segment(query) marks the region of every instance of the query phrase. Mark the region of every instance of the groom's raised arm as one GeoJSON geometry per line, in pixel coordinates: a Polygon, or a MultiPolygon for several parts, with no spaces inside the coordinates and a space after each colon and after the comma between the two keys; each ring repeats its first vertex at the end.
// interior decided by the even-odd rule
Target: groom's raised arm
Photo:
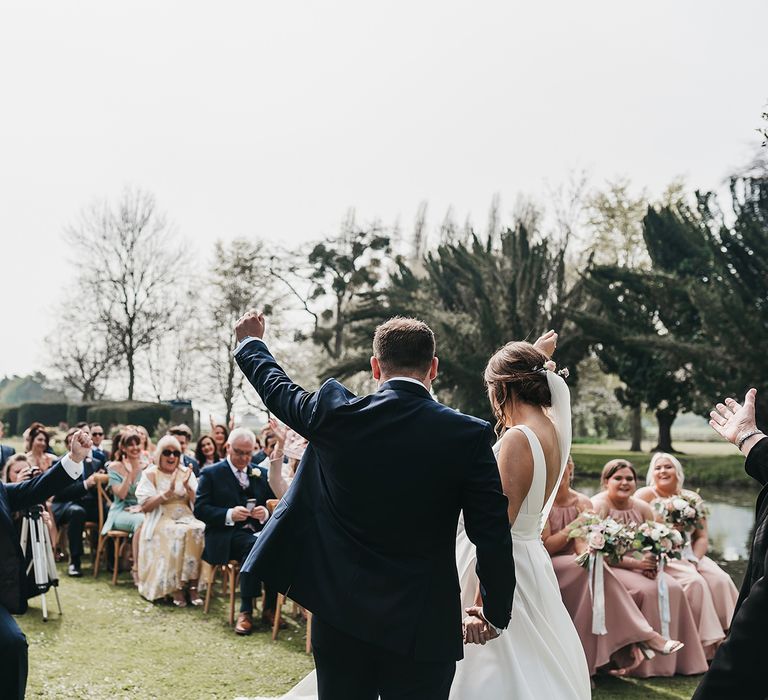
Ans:
{"type": "Polygon", "coordinates": [[[492,451],[493,431],[487,424],[475,451],[475,458],[467,465],[462,500],[465,527],[467,535],[476,548],[476,570],[480,583],[480,590],[483,602],[483,614],[487,621],[498,628],[503,629],[509,625],[515,586],[515,572],[512,543],[507,509],[508,501],[503,492],[497,463],[492,451]]]}
{"type": "Polygon", "coordinates": [[[312,423],[317,403],[317,392],[308,392],[291,380],[275,360],[262,339],[265,328],[264,315],[256,311],[251,311],[244,315],[237,323],[235,328],[238,345],[235,351],[235,358],[243,373],[257,392],[268,409],[282,421],[308,440],[312,440],[312,423]]]}

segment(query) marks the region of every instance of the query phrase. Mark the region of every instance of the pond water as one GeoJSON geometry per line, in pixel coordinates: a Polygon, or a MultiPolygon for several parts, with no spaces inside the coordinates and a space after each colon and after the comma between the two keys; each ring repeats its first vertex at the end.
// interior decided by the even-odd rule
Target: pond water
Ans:
{"type": "MultiPolygon", "coordinates": [[[[706,502],[710,510],[708,522],[711,556],[719,560],[736,563],[743,560],[748,559],[754,521],[754,511],[756,498],[759,492],[759,488],[745,485],[744,487],[721,487],[713,486],[697,489],[706,502]]],[[[574,479],[574,488],[591,497],[600,489],[599,479],[578,479],[574,479]]]]}

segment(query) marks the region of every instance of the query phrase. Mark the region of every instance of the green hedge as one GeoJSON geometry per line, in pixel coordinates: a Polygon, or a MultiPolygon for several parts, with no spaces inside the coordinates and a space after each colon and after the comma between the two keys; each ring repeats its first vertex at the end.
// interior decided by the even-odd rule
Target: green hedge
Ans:
{"type": "Polygon", "coordinates": [[[18,434],[22,433],[30,424],[36,421],[41,422],[47,426],[57,426],[62,422],[67,422],[67,416],[68,404],[61,402],[36,402],[21,404],[18,409],[15,431],[18,434]]]}
{"type": "Polygon", "coordinates": [[[17,430],[18,412],[18,406],[6,406],[4,407],[0,407],[0,422],[5,425],[5,435],[14,435],[18,434],[17,430]]]}
{"type": "Polygon", "coordinates": [[[87,415],[88,409],[98,404],[94,402],[86,402],[84,403],[74,403],[68,405],[67,416],[67,423],[70,427],[74,426],[79,422],[87,421],[87,415]]]}
{"type": "Polygon", "coordinates": [[[171,406],[166,404],[132,401],[134,402],[103,402],[89,407],[87,411],[87,421],[91,423],[98,422],[107,430],[114,424],[129,424],[145,426],[151,435],[155,430],[159,420],[170,422],[171,416],[171,406]]]}

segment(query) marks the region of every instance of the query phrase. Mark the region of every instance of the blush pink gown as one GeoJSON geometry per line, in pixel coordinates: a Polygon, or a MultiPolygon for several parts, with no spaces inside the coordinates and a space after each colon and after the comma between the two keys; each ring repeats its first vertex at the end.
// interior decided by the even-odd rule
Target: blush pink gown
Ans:
{"type": "MultiPolygon", "coordinates": [[[[620,582],[610,567],[604,565],[604,591],[607,635],[592,634],[592,599],[588,586],[588,571],[575,562],[574,542],[570,540],[564,549],[551,556],[552,562],[565,606],[573,621],[584,649],[590,674],[594,675],[597,669],[612,662],[612,668],[628,668],[635,660],[632,645],[650,639],[653,635],[653,630],[631,596],[620,582]]],[[[575,520],[579,512],[576,506],[562,507],[554,505],[550,513],[549,522],[552,532],[560,530],[575,520]]]]}
{"type": "MultiPolygon", "coordinates": [[[[682,586],[668,574],[664,573],[669,593],[671,618],[670,625],[670,638],[683,641],[686,646],[675,654],[664,656],[657,654],[655,658],[649,661],[644,661],[629,674],[636,677],[671,676],[676,674],[693,675],[706,672],[708,667],[705,653],[700,640],[698,628],[682,586]]],[[[639,571],[613,567],[612,571],[632,597],[646,619],[656,632],[661,633],[661,620],[658,601],[657,581],[642,575],[639,571]]],[[[645,519],[639,510],[631,508],[627,510],[610,509],[608,514],[620,523],[642,523],[645,519]]]]}

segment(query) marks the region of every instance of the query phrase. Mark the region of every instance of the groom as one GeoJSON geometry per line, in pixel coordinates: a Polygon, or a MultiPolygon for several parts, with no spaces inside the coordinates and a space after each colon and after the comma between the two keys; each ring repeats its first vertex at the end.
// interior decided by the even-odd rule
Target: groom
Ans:
{"type": "Polygon", "coordinates": [[[491,445],[494,436],[489,424],[444,406],[433,399],[429,390],[438,370],[434,334],[423,321],[395,317],[376,329],[370,368],[380,388],[372,395],[357,397],[333,378],[312,394],[293,383],[277,363],[263,341],[265,318],[253,310],[236,323],[236,362],[273,414],[310,441],[295,479],[256,542],[242,570],[284,592],[314,613],[312,637],[320,700],[401,700],[443,700],[448,698],[457,659],[462,659],[462,614],[455,558],[455,541],[459,512],[463,510],[466,532],[476,547],[482,607],[472,611],[488,623],[485,639],[495,637],[510,621],[515,579],[507,506],[491,445]]]}

